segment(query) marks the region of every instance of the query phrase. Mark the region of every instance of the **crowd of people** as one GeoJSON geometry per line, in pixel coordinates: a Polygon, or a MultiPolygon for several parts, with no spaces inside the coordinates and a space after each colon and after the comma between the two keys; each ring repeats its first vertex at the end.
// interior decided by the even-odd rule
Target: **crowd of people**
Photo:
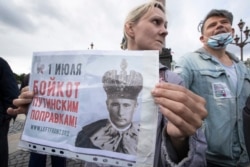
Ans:
{"type": "MultiPolygon", "coordinates": [[[[200,40],[202,44],[201,48],[193,52],[188,53],[178,60],[174,73],[165,66],[160,63],[159,70],[161,80],[152,91],[152,96],[155,102],[159,107],[159,113],[154,162],[154,167],[165,167],[169,166],[178,167],[246,167],[250,165],[249,146],[250,134],[249,136],[250,104],[250,71],[234,54],[226,50],[228,44],[232,42],[234,34],[233,23],[233,14],[227,10],[221,9],[212,9],[204,18],[200,28],[201,33],[200,40]]],[[[125,20],[123,29],[124,33],[122,44],[122,49],[127,50],[158,50],[160,53],[165,44],[165,39],[168,34],[167,25],[167,19],[165,13],[165,8],[160,2],[154,1],[150,1],[135,8],[129,12],[125,20]]],[[[89,125],[80,132],[76,140],[76,147],[93,147],[102,149],[98,142],[92,139],[98,137],[112,127],[117,130],[131,127],[133,133],[136,133],[138,126],[130,122],[133,114],[130,114],[129,121],[124,124],[116,121],[118,111],[117,107],[125,106],[129,108],[128,112],[132,113],[137,104],[137,95],[141,90],[141,86],[127,94],[126,98],[120,98],[121,91],[115,92],[115,95],[111,95],[109,90],[114,88],[107,88],[106,82],[112,81],[111,75],[104,75],[103,78],[104,89],[107,94],[107,106],[110,118],[107,120],[102,120],[98,122],[98,128],[93,132],[91,132],[91,138],[86,139],[86,129],[89,130],[89,125]]],[[[7,135],[10,117],[19,114],[27,114],[28,110],[28,106],[32,101],[35,93],[26,86],[21,89],[20,95],[11,71],[4,60],[0,69],[1,95],[1,120],[7,116],[5,124],[1,124],[1,149],[3,141],[7,142],[7,135]]],[[[121,147],[112,147],[114,151],[126,153],[134,153],[137,151],[125,143],[121,144],[117,143],[121,147]]],[[[0,157],[0,166],[8,166],[6,160],[8,153],[1,150],[0,157]]],[[[141,75],[136,72],[134,72],[136,83],[142,81],[141,75]]],[[[102,164],[86,162],[84,166],[106,166],[102,164]]],[[[133,136],[134,143],[137,143],[137,138],[133,136]]],[[[118,112],[123,112],[120,108],[118,112]]]]}

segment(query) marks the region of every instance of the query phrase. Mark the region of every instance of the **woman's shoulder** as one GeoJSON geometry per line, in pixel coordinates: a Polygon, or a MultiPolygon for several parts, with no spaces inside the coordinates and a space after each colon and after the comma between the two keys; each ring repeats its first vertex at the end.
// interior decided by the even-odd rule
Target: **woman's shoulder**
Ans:
{"type": "Polygon", "coordinates": [[[167,71],[166,69],[165,74],[166,79],[165,80],[170,83],[181,85],[183,85],[183,79],[176,73],[172,71],[168,70],[167,71]]]}

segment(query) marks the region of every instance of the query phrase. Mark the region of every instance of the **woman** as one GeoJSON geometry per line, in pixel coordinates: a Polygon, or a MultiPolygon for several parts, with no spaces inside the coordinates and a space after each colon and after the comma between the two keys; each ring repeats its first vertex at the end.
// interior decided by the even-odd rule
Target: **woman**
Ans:
{"type": "MultiPolygon", "coordinates": [[[[175,74],[170,72],[162,65],[160,65],[161,78],[168,82],[161,82],[155,86],[155,87],[152,91],[152,96],[154,97],[155,103],[159,105],[159,111],[160,113],[155,154],[155,158],[154,167],[173,166],[206,166],[205,153],[206,145],[204,139],[203,133],[198,130],[202,124],[202,120],[206,117],[207,113],[205,106],[205,100],[199,96],[196,95],[182,86],[178,85],[182,83],[181,79],[175,74]]],[[[167,22],[165,16],[165,11],[163,5],[155,0],[141,5],[136,8],[129,13],[125,21],[124,28],[124,39],[122,45],[123,49],[132,50],[161,50],[164,46],[166,34],[168,34],[167,29],[167,22]]],[[[18,113],[27,113],[27,105],[32,102],[33,93],[26,88],[24,88],[19,98],[13,101],[18,108],[19,109],[9,109],[8,112],[13,114],[18,113]]]]}
{"type": "MultiPolygon", "coordinates": [[[[200,97],[180,86],[174,84],[181,84],[181,79],[176,75],[167,70],[166,69],[162,76],[168,83],[160,82],[151,93],[155,97],[155,101],[160,107],[160,111],[164,117],[168,120],[164,126],[164,119],[159,121],[159,126],[162,122],[164,127],[159,127],[158,140],[161,141],[161,133],[163,134],[162,138],[163,144],[168,147],[161,147],[160,142],[156,142],[160,145],[156,147],[156,153],[168,150],[157,158],[165,165],[164,159],[167,160],[171,157],[172,162],[167,162],[172,165],[180,163],[187,155],[194,154],[192,145],[188,145],[188,141],[193,140],[193,137],[189,138],[190,135],[195,134],[196,129],[201,126],[202,118],[204,118],[206,114],[206,110],[204,107],[205,101],[200,97]],[[172,145],[176,153],[176,155],[169,151],[172,145]],[[187,154],[189,148],[190,154],[187,154]],[[190,99],[186,101],[185,99],[190,99]]],[[[124,39],[122,45],[122,49],[135,50],[161,50],[164,46],[166,34],[168,34],[167,29],[167,20],[166,22],[164,7],[160,3],[153,1],[138,7],[130,12],[125,21],[124,30],[124,39]]],[[[201,158],[204,163],[198,164],[192,163],[186,166],[206,166],[204,154],[205,150],[198,150],[195,151],[200,151],[201,158]]],[[[201,143],[205,141],[203,137],[201,143]]],[[[156,166],[166,166],[164,165],[155,165],[156,166]]],[[[164,67],[160,69],[164,71],[164,67]]],[[[199,143],[196,140],[195,143],[199,143]]]]}

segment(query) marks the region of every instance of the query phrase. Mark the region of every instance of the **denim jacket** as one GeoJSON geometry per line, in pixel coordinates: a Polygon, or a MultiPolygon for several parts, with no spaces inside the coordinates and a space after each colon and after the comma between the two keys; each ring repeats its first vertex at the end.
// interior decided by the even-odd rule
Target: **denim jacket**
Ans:
{"type": "Polygon", "coordinates": [[[237,76],[236,89],[231,82],[229,76],[224,69],[222,64],[212,55],[207,52],[204,48],[202,48],[194,52],[188,54],[182,57],[177,64],[175,72],[179,73],[185,81],[185,86],[197,94],[205,98],[207,103],[206,105],[208,112],[208,116],[205,120],[204,127],[205,125],[205,133],[208,145],[207,155],[207,161],[214,164],[224,166],[244,166],[250,162],[247,154],[243,132],[242,110],[245,105],[246,100],[250,93],[250,74],[245,65],[236,57],[231,53],[227,52],[227,53],[234,63],[237,76]]]}

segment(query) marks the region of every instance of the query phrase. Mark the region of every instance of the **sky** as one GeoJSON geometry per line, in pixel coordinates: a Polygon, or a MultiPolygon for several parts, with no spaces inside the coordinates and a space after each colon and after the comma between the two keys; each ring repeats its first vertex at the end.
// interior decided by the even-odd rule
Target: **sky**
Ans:
{"type": "MultiPolygon", "coordinates": [[[[31,68],[32,56],[33,52],[48,51],[79,50],[83,50],[90,49],[90,45],[93,41],[94,49],[103,50],[120,50],[120,44],[123,33],[123,26],[126,15],[131,9],[140,4],[147,2],[149,0],[64,0],[0,0],[0,56],[8,61],[13,71],[17,74],[29,73],[31,68]]],[[[237,24],[242,19],[246,24],[244,28],[250,25],[250,16],[249,12],[250,0],[166,0],[166,15],[168,22],[168,30],[169,34],[166,38],[166,48],[171,48],[173,54],[173,58],[176,62],[183,55],[188,52],[196,50],[202,46],[199,40],[200,34],[197,27],[200,22],[209,11],[214,8],[219,9],[226,9],[230,11],[234,14],[234,20],[233,27],[235,28],[236,34],[241,35],[237,24]]],[[[228,50],[234,52],[240,59],[240,47],[230,44],[228,50]]],[[[250,43],[244,47],[244,60],[250,57],[250,43]]]]}

